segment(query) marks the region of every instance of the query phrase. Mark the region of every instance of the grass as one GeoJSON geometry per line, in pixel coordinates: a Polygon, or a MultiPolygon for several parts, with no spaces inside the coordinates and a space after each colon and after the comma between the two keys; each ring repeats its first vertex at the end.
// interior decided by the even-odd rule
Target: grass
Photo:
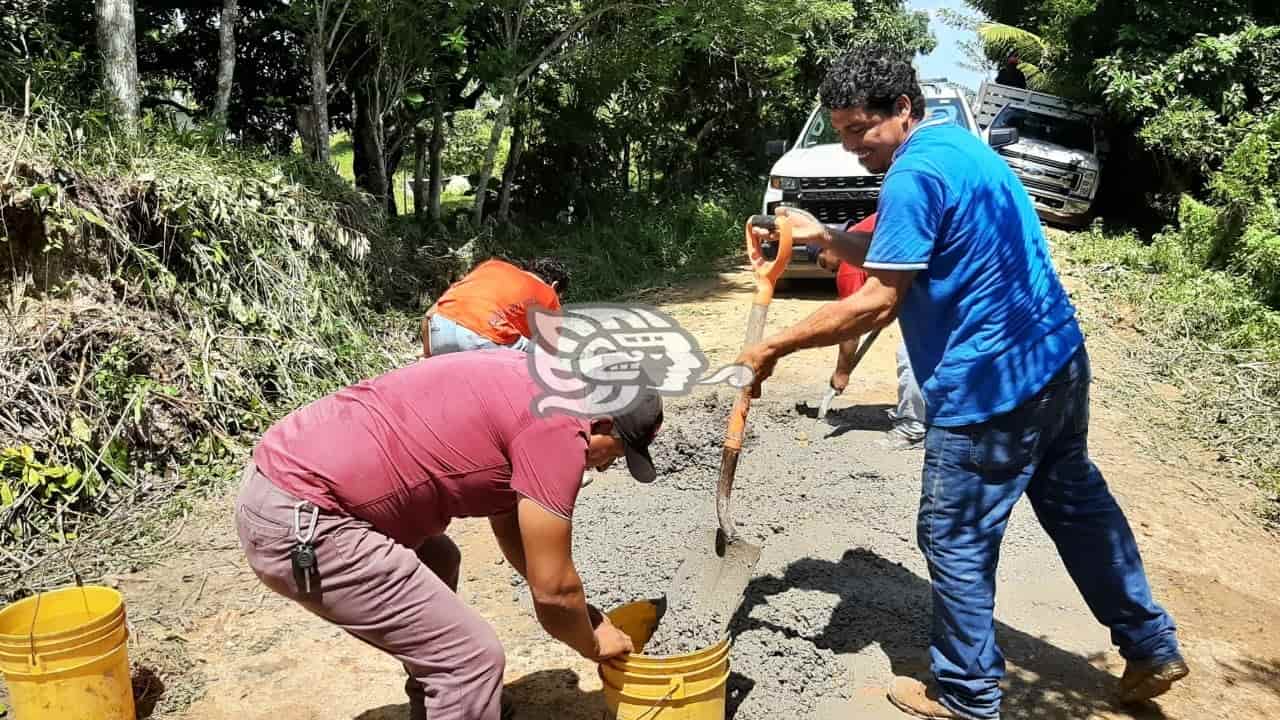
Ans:
{"type": "Polygon", "coordinates": [[[487,249],[517,258],[551,255],[563,259],[573,274],[569,302],[616,301],[634,295],[637,291],[666,285],[710,273],[717,262],[740,251],[742,240],[742,222],[758,205],[758,187],[744,187],[721,195],[686,198],[654,206],[651,197],[637,196],[619,203],[606,217],[595,223],[565,225],[549,223],[497,232],[487,249]]]}
{"type": "Polygon", "coordinates": [[[1193,264],[1169,258],[1176,249],[1167,242],[1143,243],[1132,235],[1095,230],[1059,236],[1056,243],[1072,261],[1087,272],[1091,285],[1136,311],[1138,329],[1150,344],[1147,357],[1163,380],[1181,389],[1180,431],[1203,441],[1218,452],[1220,459],[1261,489],[1264,499],[1259,511],[1270,523],[1280,525],[1280,322],[1280,313],[1258,300],[1257,293],[1246,278],[1225,271],[1199,269],[1193,264]]]}

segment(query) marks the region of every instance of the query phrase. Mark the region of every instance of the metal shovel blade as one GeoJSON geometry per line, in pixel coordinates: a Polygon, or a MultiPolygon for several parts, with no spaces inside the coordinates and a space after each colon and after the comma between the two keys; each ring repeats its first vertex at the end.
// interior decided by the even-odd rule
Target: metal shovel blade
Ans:
{"type": "Polygon", "coordinates": [[[829,387],[823,396],[820,402],[817,417],[820,422],[826,422],[826,418],[832,401],[840,394],[834,387],[829,387]]]}
{"type": "Polygon", "coordinates": [[[744,598],[745,590],[753,577],[762,549],[739,538],[727,543],[721,530],[716,529],[710,543],[699,540],[678,569],[667,594],[668,608],[676,612],[693,614],[711,624],[718,625],[718,636],[727,633],[730,622],[744,598]]]}

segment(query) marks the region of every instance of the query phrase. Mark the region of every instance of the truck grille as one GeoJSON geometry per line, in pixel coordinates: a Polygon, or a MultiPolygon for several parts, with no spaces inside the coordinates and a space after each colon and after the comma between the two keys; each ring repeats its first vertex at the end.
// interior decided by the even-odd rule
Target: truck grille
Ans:
{"type": "Polygon", "coordinates": [[[1004,156],[1034,163],[1036,164],[1068,171],[1075,171],[1079,168],[1071,163],[1067,163],[1034,156],[1007,149],[1001,149],[999,152],[1004,156]]]}
{"type": "Polygon", "coordinates": [[[1006,162],[1026,187],[1059,194],[1071,194],[1080,186],[1082,175],[1078,170],[1061,168],[1062,163],[1052,162],[1037,158],[1024,160],[1021,155],[1011,153],[1005,156],[1006,162]]]}
{"type": "MultiPolygon", "coordinates": [[[[784,202],[789,206],[797,206],[811,213],[825,224],[845,225],[849,222],[857,222],[875,212],[877,204],[875,198],[861,200],[843,201],[818,201],[802,200],[798,202],[792,201],[784,202]]],[[[774,209],[779,203],[768,203],[767,211],[772,214],[774,209]]]]}
{"type": "Polygon", "coordinates": [[[877,188],[883,183],[884,175],[873,175],[871,176],[847,176],[825,177],[801,177],[800,182],[801,190],[815,190],[861,188],[877,188]]]}
{"type": "Polygon", "coordinates": [[[1038,190],[1051,193],[1062,194],[1069,193],[1071,188],[1065,187],[1060,183],[1029,177],[1019,172],[1018,176],[1023,185],[1029,190],[1038,190]]]}

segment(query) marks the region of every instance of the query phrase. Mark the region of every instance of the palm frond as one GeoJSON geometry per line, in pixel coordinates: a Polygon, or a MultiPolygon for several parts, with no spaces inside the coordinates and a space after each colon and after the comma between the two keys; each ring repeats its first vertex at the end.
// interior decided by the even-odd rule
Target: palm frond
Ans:
{"type": "Polygon", "coordinates": [[[984,50],[989,60],[999,63],[1005,59],[1010,52],[1017,52],[1023,61],[1034,66],[1043,62],[1047,54],[1045,41],[1034,33],[1009,25],[988,22],[980,24],[977,28],[977,33],[982,42],[984,50]]]}

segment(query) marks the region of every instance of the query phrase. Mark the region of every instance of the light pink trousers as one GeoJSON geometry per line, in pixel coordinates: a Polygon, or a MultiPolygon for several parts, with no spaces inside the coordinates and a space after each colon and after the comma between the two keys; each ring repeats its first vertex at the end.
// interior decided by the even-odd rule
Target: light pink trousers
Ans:
{"type": "MultiPolygon", "coordinates": [[[[297,499],[275,486],[250,463],[245,470],[235,512],[239,538],[250,567],[266,586],[363,641],[399,659],[410,676],[409,692],[413,695],[419,682],[424,690],[429,720],[499,720],[505,652],[492,628],[475,610],[463,604],[455,592],[461,557],[457,547],[446,535],[430,539],[415,550],[396,543],[360,519],[320,511],[313,540],[318,565],[307,594],[302,576],[295,576],[291,555],[295,540],[293,524],[297,499]]],[[[308,511],[303,518],[304,531],[310,515],[308,511]]]]}

